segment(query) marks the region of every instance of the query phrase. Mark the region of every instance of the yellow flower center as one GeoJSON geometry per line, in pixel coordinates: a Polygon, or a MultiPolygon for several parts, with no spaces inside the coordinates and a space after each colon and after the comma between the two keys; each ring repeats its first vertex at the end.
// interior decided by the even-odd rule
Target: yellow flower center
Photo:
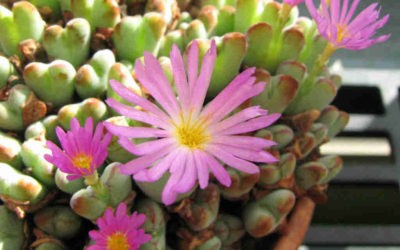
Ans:
{"type": "Polygon", "coordinates": [[[342,24],[338,24],[337,29],[337,42],[341,42],[344,38],[348,36],[347,25],[342,24]]]}
{"type": "Polygon", "coordinates": [[[185,119],[181,114],[182,123],[176,126],[176,136],[180,144],[185,146],[191,149],[201,149],[204,145],[204,144],[210,140],[210,135],[206,131],[207,119],[197,119],[196,121],[192,121],[190,113],[189,118],[185,119]]]}
{"type": "Polygon", "coordinates": [[[125,234],[120,232],[115,232],[107,238],[107,250],[129,250],[130,245],[129,244],[127,238],[125,234]]]}
{"type": "Polygon", "coordinates": [[[90,166],[92,161],[92,157],[83,153],[79,153],[72,158],[72,162],[75,167],[79,169],[83,169],[90,170],[90,166]]]}

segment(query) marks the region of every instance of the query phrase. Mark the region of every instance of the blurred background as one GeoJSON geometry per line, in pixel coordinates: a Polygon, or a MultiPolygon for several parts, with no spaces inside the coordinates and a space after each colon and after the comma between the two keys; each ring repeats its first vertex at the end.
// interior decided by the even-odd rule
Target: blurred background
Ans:
{"type": "MultiPolygon", "coordinates": [[[[341,174],[333,181],[328,191],[328,205],[317,205],[311,228],[306,237],[304,249],[400,249],[400,191],[399,187],[400,165],[400,26],[400,0],[380,0],[381,15],[390,14],[390,19],[380,34],[391,33],[391,38],[385,43],[375,45],[368,49],[361,51],[338,50],[331,61],[331,69],[342,76],[344,84],[334,102],[339,108],[348,112],[351,116],[350,122],[345,131],[337,138],[326,145],[321,150],[323,154],[338,154],[344,157],[344,167],[341,174]]],[[[363,9],[375,1],[367,0],[362,0],[358,9],[363,9]]],[[[305,9],[301,8],[301,13],[306,13],[305,9]]]]}

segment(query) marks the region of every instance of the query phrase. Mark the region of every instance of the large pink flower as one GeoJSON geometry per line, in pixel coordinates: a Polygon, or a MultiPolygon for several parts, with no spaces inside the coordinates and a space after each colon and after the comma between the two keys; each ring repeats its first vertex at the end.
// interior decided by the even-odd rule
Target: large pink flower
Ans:
{"type": "Polygon", "coordinates": [[[174,81],[178,95],[177,99],[169,82],[156,58],[149,53],[144,53],[144,65],[137,59],[135,66],[135,70],[137,78],[159,104],[158,106],[130,91],[120,83],[112,81],[111,85],[115,92],[125,99],[141,107],[141,110],[119,103],[113,99],[108,99],[106,103],[121,114],[138,121],[148,123],[152,127],[122,127],[108,123],[104,124],[110,132],[119,137],[119,142],[124,148],[140,157],[122,165],[120,169],[123,174],[132,174],[135,180],[150,182],[158,180],[165,172],[169,170],[170,176],[162,194],[162,199],[165,204],[170,204],[174,202],[178,193],[185,193],[192,189],[198,179],[201,188],[205,188],[209,182],[209,171],[213,174],[219,182],[226,186],[230,186],[231,179],[223,164],[247,173],[253,174],[259,172],[259,167],[251,162],[260,162],[267,163],[277,161],[274,157],[265,151],[264,148],[273,145],[271,141],[243,134],[267,127],[279,118],[280,114],[268,115],[266,110],[256,107],[246,108],[229,116],[233,112],[245,101],[259,94],[264,90],[266,83],[262,82],[256,83],[256,78],[252,76],[255,68],[247,69],[239,75],[207,105],[203,107],[204,102],[210,82],[216,57],[216,47],[213,40],[210,49],[203,58],[200,73],[198,73],[199,59],[199,51],[197,42],[193,42],[188,53],[187,76],[182,56],[175,45],[170,55],[173,71],[174,81]],[[131,138],[156,138],[138,145],[132,143],[131,138]]]}
{"type": "Polygon", "coordinates": [[[89,232],[89,236],[95,243],[87,248],[87,250],[136,250],[143,244],[147,242],[151,239],[151,235],[145,234],[144,229],[139,228],[142,226],[146,219],[145,215],[134,212],[131,216],[127,215],[127,207],[124,203],[120,203],[115,212],[115,216],[113,213],[113,209],[108,208],[102,217],[97,220],[97,224],[100,230],[93,230],[89,232]]]}
{"type": "Polygon", "coordinates": [[[371,4],[354,18],[353,16],[360,0],[354,0],[349,9],[349,0],[339,0],[331,0],[328,5],[326,0],[321,0],[321,7],[318,11],[314,4],[314,0],[306,0],[306,4],[311,15],[317,23],[319,32],[336,48],[346,48],[352,50],[360,50],[369,47],[373,44],[386,41],[391,35],[384,35],[373,38],[377,30],[384,26],[389,19],[389,15],[386,15],[382,18],[378,20],[380,12],[378,7],[378,3],[371,4]]]}
{"type": "Polygon", "coordinates": [[[56,128],[56,133],[61,144],[62,148],[61,149],[51,141],[47,141],[47,145],[53,154],[44,156],[46,160],[54,165],[63,172],[68,174],[66,179],[73,180],[82,177],[90,177],[105,160],[107,156],[107,147],[111,140],[112,135],[108,133],[104,135],[103,132],[103,124],[99,122],[93,135],[93,121],[91,117],[86,120],[84,127],[81,127],[77,119],[73,118],[70,124],[71,130],[65,133],[60,126],[56,128]]]}

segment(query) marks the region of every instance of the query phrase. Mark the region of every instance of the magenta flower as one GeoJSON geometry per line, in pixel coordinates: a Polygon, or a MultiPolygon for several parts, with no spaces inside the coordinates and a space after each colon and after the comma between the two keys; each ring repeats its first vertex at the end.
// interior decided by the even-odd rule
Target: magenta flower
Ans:
{"type": "Polygon", "coordinates": [[[146,219],[145,214],[138,214],[135,212],[130,216],[127,215],[127,207],[125,203],[120,203],[115,212],[115,217],[112,208],[108,208],[102,217],[97,220],[97,224],[100,230],[91,230],[89,233],[90,238],[96,243],[89,246],[86,250],[136,250],[143,244],[151,240],[151,235],[145,234],[144,229],[139,229],[144,223],[146,219]]]}
{"type": "Polygon", "coordinates": [[[103,124],[99,122],[93,136],[93,121],[90,116],[86,121],[84,127],[81,127],[77,119],[73,118],[70,124],[71,130],[65,133],[60,126],[56,128],[56,133],[61,144],[62,149],[50,141],[47,141],[47,145],[53,154],[44,156],[46,160],[54,165],[63,172],[68,174],[67,179],[72,180],[82,177],[88,177],[94,174],[96,170],[105,160],[107,156],[107,147],[111,140],[112,135],[108,133],[104,135],[103,132],[103,124]]]}
{"type": "Polygon", "coordinates": [[[306,0],[283,0],[283,4],[284,3],[288,4],[292,6],[297,6],[299,4],[304,2],[306,0]]]}
{"type": "Polygon", "coordinates": [[[391,35],[384,35],[373,38],[377,30],[384,26],[389,19],[389,15],[385,15],[382,19],[378,20],[380,12],[377,2],[370,5],[354,18],[352,19],[360,0],[354,0],[349,9],[349,0],[344,0],[341,5],[342,0],[330,0],[328,6],[325,0],[321,0],[321,7],[318,11],[314,4],[313,0],[306,0],[306,4],[311,15],[313,17],[317,24],[319,32],[336,48],[346,48],[352,50],[360,50],[371,46],[376,43],[385,42],[391,35]]]}
{"type": "Polygon", "coordinates": [[[171,53],[171,59],[174,80],[178,95],[178,101],[169,82],[156,58],[149,53],[144,54],[144,65],[137,59],[135,66],[136,76],[154,99],[158,102],[159,106],[139,96],[116,81],[111,81],[111,85],[115,92],[125,99],[141,107],[143,111],[117,102],[113,99],[108,99],[106,103],[121,114],[138,121],[147,123],[152,127],[122,127],[108,123],[104,124],[110,132],[119,137],[119,142],[124,148],[140,157],[122,165],[119,170],[125,174],[132,174],[135,180],[149,182],[157,181],[168,169],[170,176],[162,194],[162,202],[168,205],[174,202],[178,193],[185,193],[192,189],[198,180],[202,190],[208,185],[210,171],[219,182],[226,186],[230,186],[231,179],[223,164],[250,174],[258,173],[260,168],[251,161],[267,163],[277,161],[274,157],[262,149],[275,144],[275,142],[243,134],[267,127],[279,118],[280,114],[267,115],[267,111],[257,107],[249,107],[229,116],[238,106],[247,100],[259,94],[264,90],[266,83],[262,82],[256,83],[256,78],[252,76],[255,68],[247,69],[239,75],[217,96],[203,108],[203,105],[210,82],[216,57],[216,46],[213,40],[210,49],[203,58],[200,72],[198,75],[199,55],[198,42],[193,42],[188,53],[187,76],[184,63],[178,48],[174,46],[171,53]],[[153,140],[136,145],[132,143],[131,138],[156,138],[153,140]]]}

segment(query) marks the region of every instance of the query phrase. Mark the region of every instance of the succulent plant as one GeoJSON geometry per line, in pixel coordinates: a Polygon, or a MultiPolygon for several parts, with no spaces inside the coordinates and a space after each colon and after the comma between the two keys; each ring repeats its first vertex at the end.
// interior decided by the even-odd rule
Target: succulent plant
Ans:
{"type": "Polygon", "coordinates": [[[253,249],[257,238],[277,234],[284,221],[289,220],[297,199],[306,195],[318,203],[323,202],[328,184],[344,166],[340,157],[320,154],[319,147],[342,131],[349,120],[349,115],[330,105],[341,85],[341,77],[330,73],[327,63],[333,52],[341,48],[361,49],[388,39],[388,35],[370,37],[387,22],[387,15],[378,21],[379,12],[374,4],[362,14],[368,25],[361,26],[356,22],[352,30],[347,30],[351,17],[336,22],[326,13],[348,11],[346,6],[338,9],[341,0],[322,1],[320,9],[316,8],[312,0],[305,0],[313,19],[300,17],[296,5],[303,1],[225,0],[124,0],[35,0],[25,1],[11,0],[0,2],[0,198],[4,204],[0,209],[0,228],[8,228],[7,232],[0,230],[0,244],[5,249],[100,249],[108,249],[107,244],[124,249],[253,249]],[[104,239],[105,227],[129,229],[141,236],[132,240],[117,232],[104,239]]]}

